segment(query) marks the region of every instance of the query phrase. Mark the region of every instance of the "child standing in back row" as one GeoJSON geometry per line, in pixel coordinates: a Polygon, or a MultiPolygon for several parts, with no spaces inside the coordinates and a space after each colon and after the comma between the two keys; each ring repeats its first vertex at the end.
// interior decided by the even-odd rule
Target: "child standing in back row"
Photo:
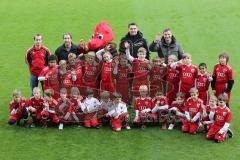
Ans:
{"type": "Polygon", "coordinates": [[[119,60],[120,61],[116,61],[116,65],[115,65],[113,73],[114,73],[116,81],[116,92],[120,93],[122,95],[122,99],[126,104],[130,105],[131,98],[130,93],[130,73],[132,72],[132,68],[130,64],[128,62],[127,58],[125,54],[122,54],[118,56],[119,60]]]}
{"type": "Polygon", "coordinates": [[[213,74],[212,89],[215,96],[219,96],[221,94],[226,93],[228,96],[227,103],[226,101],[227,105],[229,105],[231,92],[234,82],[234,75],[233,70],[228,64],[229,59],[229,55],[226,53],[224,52],[219,55],[219,63],[214,66],[213,74]]]}
{"type": "Polygon", "coordinates": [[[192,61],[191,56],[190,54],[184,53],[182,59],[182,63],[178,62],[172,63],[171,66],[172,68],[176,68],[179,72],[180,81],[179,88],[179,92],[181,92],[185,94],[185,98],[187,98],[191,95],[189,95],[189,90],[194,87],[196,87],[196,79],[198,75],[198,70],[196,66],[192,65],[192,61]]]}
{"type": "Polygon", "coordinates": [[[212,78],[210,74],[208,74],[206,70],[207,70],[207,65],[204,63],[200,63],[199,66],[199,71],[196,82],[196,86],[198,90],[199,94],[199,98],[203,100],[203,104],[206,105],[208,103],[209,95],[208,89],[210,84],[212,80],[212,78]]]}
{"type": "Polygon", "coordinates": [[[142,47],[139,48],[137,54],[138,58],[135,58],[130,55],[130,44],[127,42],[125,42],[125,44],[127,59],[132,63],[133,69],[133,94],[135,97],[139,96],[139,87],[142,85],[146,85],[148,88],[149,91],[149,73],[151,68],[149,60],[146,59],[146,49],[142,47]]]}

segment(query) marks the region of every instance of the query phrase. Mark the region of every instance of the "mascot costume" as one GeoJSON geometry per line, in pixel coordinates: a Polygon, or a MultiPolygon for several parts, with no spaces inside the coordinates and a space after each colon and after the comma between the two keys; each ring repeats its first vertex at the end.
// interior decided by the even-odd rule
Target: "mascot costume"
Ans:
{"type": "Polygon", "coordinates": [[[114,40],[114,36],[113,32],[111,28],[108,24],[109,23],[103,22],[99,22],[101,23],[97,24],[94,30],[94,32],[91,40],[89,41],[88,46],[89,51],[93,51],[97,52],[97,51],[106,47],[110,48],[109,51],[113,56],[117,55],[117,51],[115,45],[111,42],[114,40]]]}

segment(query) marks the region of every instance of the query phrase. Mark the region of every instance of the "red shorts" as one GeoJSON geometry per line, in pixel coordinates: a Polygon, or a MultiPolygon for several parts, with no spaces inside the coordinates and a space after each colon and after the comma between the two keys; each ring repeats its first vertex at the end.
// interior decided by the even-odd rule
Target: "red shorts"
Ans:
{"type": "Polygon", "coordinates": [[[49,112],[44,110],[44,111],[41,112],[42,120],[50,119],[55,123],[59,123],[60,119],[59,118],[56,114],[49,113],[49,112]],[[46,119],[43,119],[44,116],[46,119]]]}
{"type": "Polygon", "coordinates": [[[96,112],[92,113],[85,114],[84,119],[84,124],[86,128],[94,127],[95,129],[99,124],[99,120],[98,120],[96,112]]]}
{"type": "Polygon", "coordinates": [[[34,116],[36,120],[41,120],[42,115],[41,114],[42,111],[41,110],[37,110],[34,112],[31,111],[30,114],[33,118],[34,116]]]}
{"type": "Polygon", "coordinates": [[[23,118],[23,115],[20,109],[18,109],[17,113],[12,115],[9,115],[9,119],[11,119],[17,121],[18,121],[23,118]]]}
{"type": "MultiPolygon", "coordinates": [[[[216,83],[215,86],[215,92],[216,90],[215,96],[218,97],[218,96],[226,91],[227,85],[226,83],[216,83]]],[[[230,99],[231,93],[229,92],[230,93],[226,93],[228,94],[228,98],[227,103],[231,102],[230,101],[230,99]]]]}
{"type": "Polygon", "coordinates": [[[111,125],[113,130],[121,129],[123,125],[124,126],[128,125],[128,124],[126,120],[128,118],[128,114],[127,113],[123,113],[125,114],[121,114],[118,118],[112,118],[111,121],[111,125]]]}
{"type": "Polygon", "coordinates": [[[189,122],[187,122],[185,121],[182,126],[182,131],[185,132],[189,132],[191,134],[196,134],[197,130],[198,132],[199,122],[193,122],[195,123],[189,122]]]}
{"type": "Polygon", "coordinates": [[[218,134],[219,131],[223,126],[214,125],[214,123],[210,128],[207,134],[207,139],[210,139],[208,140],[213,139],[219,141],[224,141],[226,138],[226,133],[220,134],[218,134]]]}

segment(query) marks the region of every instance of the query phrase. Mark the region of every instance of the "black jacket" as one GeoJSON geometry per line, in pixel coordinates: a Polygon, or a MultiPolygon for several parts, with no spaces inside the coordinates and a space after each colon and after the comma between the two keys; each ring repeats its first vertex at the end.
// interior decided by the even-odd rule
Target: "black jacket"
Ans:
{"type": "Polygon", "coordinates": [[[125,53],[126,55],[125,50],[126,50],[124,44],[125,41],[129,42],[130,46],[130,54],[135,58],[137,58],[137,52],[140,47],[144,47],[147,51],[147,53],[146,58],[149,59],[149,51],[146,39],[142,37],[144,36],[143,35],[139,30],[137,34],[138,35],[132,36],[131,37],[129,33],[125,35],[126,36],[122,38],[119,45],[119,53],[125,53]]]}
{"type": "Polygon", "coordinates": [[[164,39],[163,36],[160,42],[156,43],[153,41],[150,45],[149,47],[150,51],[154,52],[158,52],[158,56],[160,57],[164,57],[165,58],[165,62],[167,62],[169,54],[170,55],[176,55],[178,59],[178,60],[182,59],[182,57],[183,53],[184,53],[182,48],[181,46],[176,40],[174,36],[172,36],[172,40],[170,44],[167,44],[164,39]]]}
{"type": "Polygon", "coordinates": [[[78,46],[72,43],[70,50],[68,52],[65,46],[65,44],[64,44],[60,46],[56,49],[55,54],[57,56],[58,60],[58,62],[61,60],[66,60],[67,62],[68,58],[68,54],[70,53],[74,53],[78,56],[80,54],[79,51],[78,46]]]}

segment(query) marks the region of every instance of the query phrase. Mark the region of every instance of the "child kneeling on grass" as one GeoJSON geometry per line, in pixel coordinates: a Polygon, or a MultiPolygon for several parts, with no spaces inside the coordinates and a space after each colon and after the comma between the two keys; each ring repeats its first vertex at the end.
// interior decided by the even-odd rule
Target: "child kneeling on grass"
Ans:
{"type": "Polygon", "coordinates": [[[183,123],[182,130],[183,132],[187,132],[191,134],[196,134],[198,130],[200,121],[203,108],[203,101],[199,98],[198,97],[198,90],[195,88],[191,88],[189,92],[191,97],[187,99],[186,103],[185,104],[185,114],[187,121],[183,123]]]}
{"type": "Polygon", "coordinates": [[[27,101],[22,97],[21,92],[21,91],[17,89],[16,88],[13,92],[13,100],[10,102],[9,107],[10,113],[8,123],[9,125],[13,125],[15,124],[19,125],[21,119],[24,119],[24,126],[27,127],[28,127],[28,118],[27,101]]]}
{"type": "Polygon", "coordinates": [[[114,93],[114,99],[113,103],[112,110],[105,115],[111,117],[111,124],[113,131],[121,131],[123,125],[127,130],[131,129],[128,123],[129,119],[129,115],[128,113],[126,104],[122,101],[122,97],[121,94],[117,93],[114,93]]]}
{"type": "Polygon", "coordinates": [[[58,116],[57,115],[55,110],[57,106],[58,102],[53,98],[54,92],[52,89],[48,89],[44,91],[44,104],[43,102],[44,108],[42,112],[41,111],[42,119],[43,127],[41,128],[47,128],[48,124],[47,126],[48,119],[52,120],[53,123],[58,124],[59,122],[60,121],[58,116]]]}
{"type": "Polygon", "coordinates": [[[218,97],[218,106],[215,110],[214,114],[213,115],[214,118],[213,119],[214,123],[213,124],[210,128],[206,136],[208,140],[214,139],[216,142],[220,143],[227,139],[228,138],[232,138],[233,134],[229,127],[232,120],[232,114],[230,110],[227,106],[228,99],[228,95],[226,94],[220,94],[218,97]]]}
{"type": "Polygon", "coordinates": [[[168,130],[173,130],[174,127],[177,122],[179,121],[183,123],[186,123],[186,118],[184,108],[184,94],[180,92],[178,92],[176,96],[176,100],[172,102],[172,103],[168,111],[169,111],[170,124],[169,125],[168,130]]]}
{"type": "Polygon", "coordinates": [[[156,119],[157,121],[157,114],[152,113],[153,106],[152,104],[152,100],[149,96],[148,98],[148,87],[145,85],[141,85],[139,88],[140,97],[135,98],[135,100],[134,109],[136,114],[133,122],[135,123],[133,124],[141,125],[141,128],[144,129],[146,128],[146,125],[150,124],[148,123],[153,123],[156,119]]]}
{"type": "Polygon", "coordinates": [[[34,87],[33,90],[33,95],[30,99],[29,101],[29,105],[28,110],[32,118],[32,122],[31,127],[32,128],[36,127],[36,125],[39,121],[40,123],[41,117],[41,113],[43,109],[43,103],[44,99],[41,96],[41,91],[38,87],[34,87]]]}
{"type": "Polygon", "coordinates": [[[100,104],[99,100],[97,98],[93,97],[94,93],[92,89],[88,89],[86,92],[87,96],[83,103],[79,102],[81,106],[81,108],[85,115],[84,116],[84,124],[86,128],[91,128],[91,127],[95,128],[99,128],[100,126],[99,120],[97,116],[97,112],[99,108],[100,104]]]}

